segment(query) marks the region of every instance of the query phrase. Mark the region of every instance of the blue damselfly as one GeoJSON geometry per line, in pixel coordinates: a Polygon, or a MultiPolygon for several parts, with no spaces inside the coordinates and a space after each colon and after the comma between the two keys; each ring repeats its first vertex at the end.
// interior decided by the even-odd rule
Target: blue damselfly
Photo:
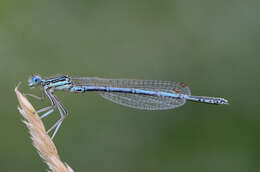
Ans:
{"type": "MultiPolygon", "coordinates": [[[[202,103],[217,104],[217,105],[228,104],[227,100],[223,98],[199,96],[192,96],[189,88],[184,84],[179,82],[148,80],[120,79],[106,79],[94,77],[86,77],[76,78],[64,75],[43,79],[39,75],[34,75],[29,80],[29,86],[31,87],[40,86],[44,96],[47,96],[51,103],[51,106],[39,110],[36,112],[46,112],[40,117],[42,118],[46,117],[57,109],[60,114],[60,119],[48,130],[48,134],[51,130],[55,129],[53,133],[52,138],[55,136],[64,119],[68,114],[66,109],[58,98],[54,95],[54,91],[59,90],[71,92],[75,93],[96,92],[104,98],[121,105],[133,108],[147,110],[156,110],[173,109],[185,104],[186,100],[202,103]]],[[[31,94],[26,94],[36,98],[41,98],[31,94]]]]}

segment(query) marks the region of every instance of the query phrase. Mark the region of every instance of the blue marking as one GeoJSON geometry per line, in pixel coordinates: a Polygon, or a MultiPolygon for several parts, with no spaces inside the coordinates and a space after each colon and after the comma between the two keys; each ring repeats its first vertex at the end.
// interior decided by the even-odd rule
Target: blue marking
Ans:
{"type": "Polygon", "coordinates": [[[70,84],[68,85],[61,85],[56,87],[55,89],[60,90],[66,90],[70,89],[71,85],[70,84]]]}
{"type": "Polygon", "coordinates": [[[71,93],[72,92],[77,92],[94,91],[98,91],[115,92],[122,92],[126,93],[141,94],[155,96],[160,96],[176,98],[184,98],[182,94],[169,93],[165,92],[150,91],[146,90],[139,89],[127,88],[108,87],[96,86],[74,86],[70,88],[71,93]]]}
{"type": "Polygon", "coordinates": [[[49,86],[51,87],[55,87],[62,86],[70,83],[67,81],[60,81],[56,83],[50,83],[49,86]]]}
{"type": "Polygon", "coordinates": [[[84,92],[85,91],[83,87],[79,86],[74,86],[70,88],[70,91],[73,92],[84,92]]]}

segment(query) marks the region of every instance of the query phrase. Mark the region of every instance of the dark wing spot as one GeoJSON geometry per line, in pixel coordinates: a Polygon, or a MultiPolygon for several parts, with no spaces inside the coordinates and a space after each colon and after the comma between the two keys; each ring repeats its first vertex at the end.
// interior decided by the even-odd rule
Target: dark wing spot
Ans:
{"type": "Polygon", "coordinates": [[[183,83],[179,84],[184,88],[187,86],[183,83]]]}

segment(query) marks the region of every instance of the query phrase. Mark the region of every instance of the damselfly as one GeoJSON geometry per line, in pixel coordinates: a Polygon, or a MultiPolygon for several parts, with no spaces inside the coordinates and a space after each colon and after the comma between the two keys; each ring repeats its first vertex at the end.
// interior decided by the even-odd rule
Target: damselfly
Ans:
{"type": "MultiPolygon", "coordinates": [[[[54,138],[64,119],[69,114],[58,98],[54,95],[54,91],[59,90],[77,93],[83,93],[91,91],[96,92],[104,98],[121,105],[133,108],[147,110],[156,110],[173,109],[185,104],[186,100],[203,103],[216,104],[220,105],[229,103],[225,98],[198,96],[192,96],[189,88],[185,84],[178,82],[165,81],[147,80],[121,79],[106,79],[94,77],[88,77],[76,78],[63,75],[55,77],[43,79],[39,75],[34,75],[29,80],[29,86],[32,87],[39,86],[43,92],[43,97],[47,96],[51,103],[51,106],[38,110],[37,113],[46,112],[40,117],[43,118],[51,114],[56,108],[60,114],[60,118],[48,131],[48,133],[54,129],[55,129],[52,136],[54,138]]],[[[31,94],[26,94],[36,98],[41,98],[31,94]]]]}

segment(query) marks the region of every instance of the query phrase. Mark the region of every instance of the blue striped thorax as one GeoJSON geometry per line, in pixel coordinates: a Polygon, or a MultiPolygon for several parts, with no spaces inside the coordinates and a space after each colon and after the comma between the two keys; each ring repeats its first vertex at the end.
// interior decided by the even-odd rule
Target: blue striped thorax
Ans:
{"type": "Polygon", "coordinates": [[[28,82],[29,82],[29,86],[32,87],[38,86],[40,85],[46,88],[53,88],[53,87],[58,90],[68,89],[69,88],[71,83],[70,84],[69,77],[64,75],[56,77],[46,79],[46,80],[41,79],[41,77],[37,75],[35,75],[31,77],[28,82]]]}

